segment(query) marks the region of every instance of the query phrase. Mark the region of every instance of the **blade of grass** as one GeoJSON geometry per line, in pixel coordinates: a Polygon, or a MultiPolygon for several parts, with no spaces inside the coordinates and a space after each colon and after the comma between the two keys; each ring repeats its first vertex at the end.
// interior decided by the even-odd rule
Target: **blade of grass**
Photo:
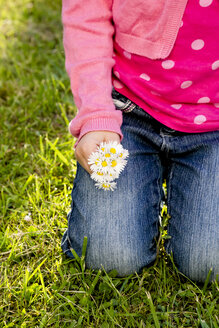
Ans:
{"type": "Polygon", "coordinates": [[[146,292],[147,297],[151,311],[154,321],[155,325],[156,328],[160,328],[159,320],[158,319],[155,309],[151,296],[152,295],[148,292],[146,292]]]}
{"type": "Polygon", "coordinates": [[[213,269],[212,271],[212,267],[209,271],[206,279],[202,290],[204,294],[206,292],[208,284],[209,284],[210,277],[212,273],[213,269]]]}
{"type": "Polygon", "coordinates": [[[69,162],[68,161],[64,156],[57,148],[48,138],[47,141],[49,145],[51,148],[59,158],[62,162],[68,166],[69,166],[69,162]]]}

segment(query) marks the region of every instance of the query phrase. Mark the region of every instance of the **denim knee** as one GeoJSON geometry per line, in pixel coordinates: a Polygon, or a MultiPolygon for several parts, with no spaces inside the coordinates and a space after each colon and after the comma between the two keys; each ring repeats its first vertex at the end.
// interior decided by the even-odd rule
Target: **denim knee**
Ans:
{"type": "Polygon", "coordinates": [[[210,281],[218,280],[219,276],[219,268],[218,253],[216,249],[212,249],[212,250],[208,252],[203,248],[188,249],[188,248],[182,246],[180,251],[172,250],[174,261],[179,271],[185,275],[185,276],[194,281],[204,283],[210,271],[211,270],[210,281]]]}
{"type": "Polygon", "coordinates": [[[144,252],[144,255],[140,254],[139,250],[133,250],[129,248],[121,248],[117,249],[112,247],[109,253],[108,249],[99,250],[99,252],[97,252],[92,249],[88,249],[86,260],[86,267],[93,269],[99,269],[104,268],[105,272],[109,272],[112,270],[117,270],[118,276],[123,277],[132,274],[141,272],[142,268],[149,265],[154,262],[156,256],[156,252],[149,251],[148,253],[144,252]]]}
{"type": "MultiPolygon", "coordinates": [[[[150,246],[145,242],[142,249],[141,247],[141,243],[136,247],[131,248],[130,245],[128,247],[121,244],[117,245],[118,243],[114,242],[113,244],[103,244],[103,240],[100,245],[100,240],[96,239],[92,239],[88,238],[88,242],[87,247],[85,261],[86,267],[92,269],[103,269],[103,267],[106,272],[110,272],[112,270],[117,270],[118,276],[122,277],[127,275],[134,274],[135,272],[139,273],[143,267],[147,266],[154,262],[156,255],[156,244],[152,242],[150,246]]],[[[81,256],[82,244],[80,243],[78,244],[71,240],[68,234],[69,232],[67,229],[63,236],[61,246],[64,253],[70,258],[74,258],[73,254],[71,250],[73,247],[79,257],[81,256]]],[[[106,238],[104,241],[106,242],[106,238]]]]}

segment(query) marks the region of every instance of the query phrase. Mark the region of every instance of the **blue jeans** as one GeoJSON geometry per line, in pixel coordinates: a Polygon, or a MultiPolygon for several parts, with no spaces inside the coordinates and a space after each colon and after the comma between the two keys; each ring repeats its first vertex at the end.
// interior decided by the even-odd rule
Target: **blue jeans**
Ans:
{"type": "Polygon", "coordinates": [[[124,136],[122,143],[124,148],[128,149],[130,154],[127,165],[117,181],[117,188],[114,192],[95,189],[94,182],[89,175],[79,164],[72,192],[72,209],[68,216],[68,227],[63,237],[61,247],[67,256],[73,258],[72,247],[80,257],[84,236],[88,237],[86,260],[86,266],[95,269],[104,267],[107,272],[115,268],[121,277],[140,270],[151,263],[156,259],[156,241],[159,231],[159,225],[160,203],[164,197],[162,185],[165,177],[167,185],[167,206],[170,216],[169,229],[168,233],[171,237],[166,248],[167,252],[173,254],[173,258],[178,269],[192,280],[199,281],[204,281],[210,269],[213,269],[211,279],[215,279],[219,271],[219,130],[205,133],[186,133],[173,130],[160,123],[135,104],[131,103],[128,99],[114,92],[115,103],[118,109],[123,109],[123,122],[122,129],[124,136]]]}

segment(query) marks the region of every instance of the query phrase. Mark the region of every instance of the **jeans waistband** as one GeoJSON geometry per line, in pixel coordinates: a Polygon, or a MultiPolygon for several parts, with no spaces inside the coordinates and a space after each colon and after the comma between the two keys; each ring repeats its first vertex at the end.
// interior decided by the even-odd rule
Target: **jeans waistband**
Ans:
{"type": "Polygon", "coordinates": [[[156,121],[156,123],[161,125],[161,134],[166,135],[177,135],[188,134],[185,132],[183,132],[172,129],[161,123],[154,118],[148,113],[139,106],[132,101],[128,98],[117,91],[113,88],[112,91],[112,96],[113,102],[116,108],[116,109],[120,110],[125,113],[129,113],[133,111],[134,110],[140,110],[145,112],[152,120],[156,121]]]}

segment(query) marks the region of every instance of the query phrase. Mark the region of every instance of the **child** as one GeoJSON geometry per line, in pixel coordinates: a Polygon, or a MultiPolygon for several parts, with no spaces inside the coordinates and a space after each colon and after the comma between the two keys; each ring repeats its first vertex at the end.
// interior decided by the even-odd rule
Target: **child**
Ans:
{"type": "Polygon", "coordinates": [[[171,217],[168,232],[171,238],[166,246],[167,253],[172,253],[175,262],[180,271],[195,281],[205,281],[208,273],[212,267],[211,279],[215,279],[219,271],[219,142],[219,42],[217,32],[219,28],[219,2],[215,0],[83,0],[63,0],[64,45],[66,58],[66,68],[70,77],[72,90],[79,114],[70,122],[70,131],[77,139],[75,154],[79,163],[72,193],[72,209],[68,216],[68,228],[63,237],[62,248],[68,257],[73,257],[71,247],[80,255],[84,237],[88,237],[86,260],[87,266],[95,269],[103,266],[108,271],[116,268],[120,276],[140,271],[143,267],[152,264],[156,257],[156,239],[158,235],[160,204],[164,197],[162,186],[165,177],[167,184],[167,201],[168,211],[171,217]],[[96,189],[91,178],[88,157],[102,141],[119,141],[129,152],[128,164],[117,181],[117,189],[113,191],[105,191],[96,189]]]}

